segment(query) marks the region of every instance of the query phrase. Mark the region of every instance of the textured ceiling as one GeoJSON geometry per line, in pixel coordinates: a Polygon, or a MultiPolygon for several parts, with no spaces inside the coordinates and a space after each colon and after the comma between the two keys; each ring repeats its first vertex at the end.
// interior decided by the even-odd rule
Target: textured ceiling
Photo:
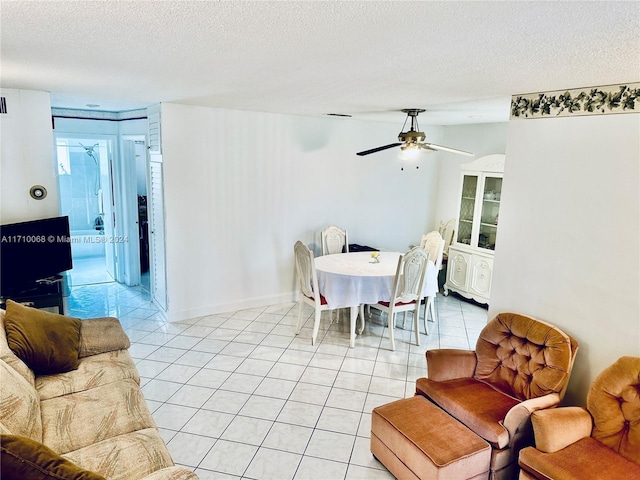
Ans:
{"type": "Polygon", "coordinates": [[[0,1],[0,83],[2,87],[51,91],[52,106],[87,109],[86,104],[100,104],[99,110],[131,110],[163,101],[245,110],[317,116],[329,113],[351,114],[364,119],[403,120],[399,109],[411,107],[428,109],[420,118],[421,123],[440,125],[507,121],[511,94],[639,81],[640,77],[640,2],[625,2],[483,2],[344,2],[92,1],[0,1]]]}

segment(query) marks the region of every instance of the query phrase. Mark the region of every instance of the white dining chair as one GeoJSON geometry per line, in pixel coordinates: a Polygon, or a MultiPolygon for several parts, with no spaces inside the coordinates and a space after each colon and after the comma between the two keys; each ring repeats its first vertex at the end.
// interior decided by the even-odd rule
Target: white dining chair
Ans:
{"type": "Polygon", "coordinates": [[[456,219],[452,218],[446,222],[441,222],[438,231],[441,235],[444,241],[443,257],[443,261],[440,269],[442,269],[444,265],[444,260],[448,255],[449,248],[453,240],[455,232],[455,227],[456,219]]]}
{"type": "Polygon", "coordinates": [[[381,301],[370,306],[388,314],[387,318],[391,351],[395,350],[394,336],[395,318],[396,314],[413,311],[414,326],[416,345],[420,345],[418,326],[420,304],[429,255],[423,248],[417,246],[400,256],[394,279],[390,301],[381,301]]]}
{"type": "Polygon", "coordinates": [[[319,292],[317,276],[315,268],[313,252],[305,245],[301,241],[297,241],[294,246],[294,251],[296,271],[300,295],[299,298],[299,311],[296,329],[296,336],[300,333],[302,326],[302,316],[303,304],[306,304],[314,308],[314,322],[311,342],[314,346],[318,334],[321,316],[322,311],[330,310],[325,298],[319,292]]]}
{"type": "MultiPolygon", "coordinates": [[[[424,249],[429,254],[429,258],[434,260],[436,272],[440,270],[442,264],[445,241],[439,232],[440,231],[432,231],[422,236],[420,247],[424,249]]],[[[428,313],[431,313],[431,322],[437,322],[434,296],[425,297],[424,306],[424,320],[425,334],[429,334],[428,325],[428,313]]],[[[403,322],[403,329],[404,327],[404,320],[403,322]]]]}
{"type": "Polygon", "coordinates": [[[341,253],[349,253],[348,234],[347,230],[334,225],[332,225],[325,228],[321,233],[322,255],[341,253]]]}
{"type": "MultiPolygon", "coordinates": [[[[321,232],[321,236],[322,254],[324,255],[342,253],[349,253],[348,234],[347,230],[334,225],[330,225],[321,232]]],[[[335,321],[339,323],[340,317],[340,310],[335,310],[335,321]]],[[[331,317],[331,321],[333,324],[333,311],[331,317]]]]}

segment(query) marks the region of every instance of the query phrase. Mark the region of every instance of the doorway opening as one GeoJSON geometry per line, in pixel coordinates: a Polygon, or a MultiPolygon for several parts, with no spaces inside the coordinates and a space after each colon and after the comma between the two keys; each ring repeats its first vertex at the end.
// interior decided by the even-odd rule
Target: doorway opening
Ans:
{"type": "Polygon", "coordinates": [[[72,285],[82,285],[111,282],[117,278],[117,254],[114,247],[115,243],[109,240],[114,238],[113,177],[113,139],[105,136],[61,136],[56,136],[56,158],[60,198],[60,213],[69,217],[73,268],[69,273],[72,285]]]}

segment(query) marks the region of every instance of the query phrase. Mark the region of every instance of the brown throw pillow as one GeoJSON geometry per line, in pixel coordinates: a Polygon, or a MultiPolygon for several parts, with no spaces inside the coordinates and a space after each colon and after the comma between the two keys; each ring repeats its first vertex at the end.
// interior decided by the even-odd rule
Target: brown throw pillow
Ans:
{"type": "Polygon", "coordinates": [[[1,434],[0,439],[0,477],[4,480],[49,480],[53,479],[60,480],[105,480],[105,477],[91,471],[85,470],[68,460],[60,456],[44,445],[29,438],[15,435],[1,434]]]}
{"type": "Polygon", "coordinates": [[[8,344],[11,350],[37,374],[51,374],[67,372],[78,368],[78,357],[81,320],[71,317],[55,314],[24,306],[8,299],[6,303],[5,327],[8,344]]]}

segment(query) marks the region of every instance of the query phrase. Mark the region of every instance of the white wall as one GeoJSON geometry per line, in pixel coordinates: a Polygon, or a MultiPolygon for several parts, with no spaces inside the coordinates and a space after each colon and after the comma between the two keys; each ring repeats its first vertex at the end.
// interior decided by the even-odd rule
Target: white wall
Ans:
{"type": "MultiPolygon", "coordinates": [[[[407,250],[410,243],[417,243],[426,228],[436,224],[435,211],[439,153],[425,158],[417,171],[413,166],[401,172],[397,149],[363,157],[354,155],[358,151],[392,142],[397,137],[398,125],[338,118],[312,118],[227,110],[171,104],[162,104],[162,124],[166,218],[169,318],[176,319],[233,309],[292,300],[294,288],[293,245],[299,239],[319,250],[320,230],[332,222],[348,229],[350,242],[394,250],[407,250]]],[[[430,128],[430,140],[440,144],[442,128],[430,128]]]]}
{"type": "Polygon", "coordinates": [[[490,315],[503,311],[513,311],[530,315],[555,324],[578,340],[580,347],[565,402],[573,404],[584,404],[589,386],[596,375],[622,355],[640,356],[640,114],[620,114],[597,116],[519,120],[510,121],[508,129],[506,160],[500,216],[500,229],[496,247],[490,310],[490,315]]]}
{"type": "Polygon", "coordinates": [[[53,217],[58,216],[58,193],[57,174],[53,159],[53,143],[51,122],[50,95],[46,92],[24,90],[2,89],[1,94],[7,97],[7,106],[9,115],[0,119],[1,144],[0,151],[0,222],[7,223],[53,217]],[[29,190],[33,185],[43,185],[48,191],[47,197],[41,201],[30,198],[29,190]]]}
{"type": "MultiPolygon", "coordinates": [[[[505,153],[508,123],[487,124],[448,126],[444,128],[442,144],[474,153],[474,157],[468,157],[456,155],[449,155],[441,158],[438,182],[438,190],[436,216],[438,222],[445,221],[457,217],[459,202],[461,175],[460,165],[490,154],[505,153]]],[[[433,227],[438,228],[439,223],[433,227]]]]}

